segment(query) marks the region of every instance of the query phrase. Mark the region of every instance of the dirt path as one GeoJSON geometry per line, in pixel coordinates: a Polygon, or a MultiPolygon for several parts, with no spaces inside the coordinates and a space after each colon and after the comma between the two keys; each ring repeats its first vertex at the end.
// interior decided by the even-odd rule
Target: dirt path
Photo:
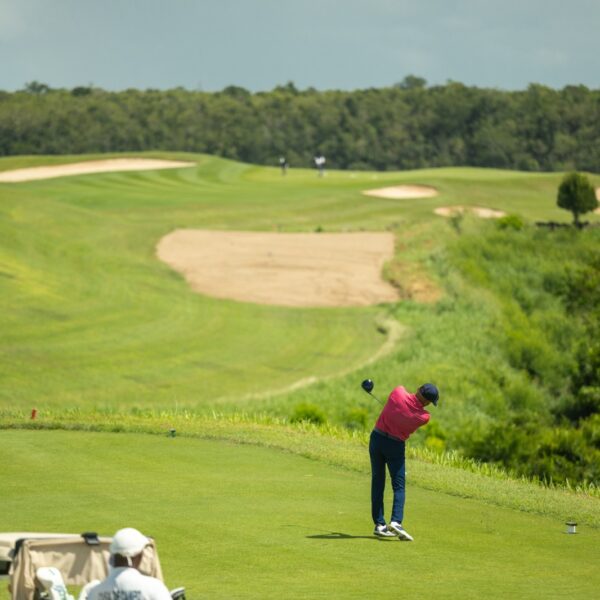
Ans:
{"type": "Polygon", "coordinates": [[[154,159],[132,158],[119,158],[94,161],[79,162],[60,165],[25,168],[8,171],[0,172],[0,182],[11,183],[30,181],[94,173],[167,169],[195,166],[197,163],[154,159]]]}
{"type": "Polygon", "coordinates": [[[304,307],[363,306],[399,300],[394,287],[381,278],[383,264],[394,256],[394,237],[392,233],[276,233],[191,230],[176,230],[161,239],[157,247],[158,258],[183,275],[194,291],[214,297],[272,305],[304,307]]]}

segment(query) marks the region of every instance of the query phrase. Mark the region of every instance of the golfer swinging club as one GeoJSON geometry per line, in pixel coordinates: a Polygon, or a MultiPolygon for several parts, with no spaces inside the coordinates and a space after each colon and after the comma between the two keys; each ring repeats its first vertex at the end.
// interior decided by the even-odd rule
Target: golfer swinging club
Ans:
{"type": "MultiPolygon", "coordinates": [[[[437,387],[429,382],[418,388],[417,393],[411,394],[402,386],[396,387],[391,393],[378,419],[370,437],[369,449],[372,473],[371,496],[372,517],[375,525],[374,535],[385,538],[397,536],[402,541],[413,541],[413,537],[406,532],[402,526],[405,500],[405,442],[416,429],[428,423],[431,415],[423,408],[431,403],[437,407],[439,396],[437,387]],[[393,491],[393,504],[390,524],[386,525],[383,502],[386,476],[386,464],[389,470],[393,491]]],[[[373,384],[369,381],[371,388],[373,384]]]]}

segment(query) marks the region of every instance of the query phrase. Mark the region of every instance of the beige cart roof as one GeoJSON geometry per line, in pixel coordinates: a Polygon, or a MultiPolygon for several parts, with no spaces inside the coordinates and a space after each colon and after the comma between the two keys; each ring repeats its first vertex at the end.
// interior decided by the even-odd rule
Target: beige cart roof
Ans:
{"type": "MultiPolygon", "coordinates": [[[[99,537],[99,545],[88,545],[80,535],[75,538],[25,539],[12,564],[10,576],[10,587],[13,600],[33,600],[35,589],[35,572],[40,567],[55,567],[60,571],[66,585],[82,586],[94,579],[103,580],[108,574],[109,547],[112,537],[99,537]]],[[[150,543],[145,549],[140,569],[143,573],[164,580],[154,541],[150,539],[150,543]]]]}
{"type": "Polygon", "coordinates": [[[12,551],[14,548],[16,543],[19,539],[34,538],[54,538],[81,537],[77,534],[57,534],[30,532],[9,532],[5,533],[0,533],[0,560],[5,561],[12,561],[12,551]]]}

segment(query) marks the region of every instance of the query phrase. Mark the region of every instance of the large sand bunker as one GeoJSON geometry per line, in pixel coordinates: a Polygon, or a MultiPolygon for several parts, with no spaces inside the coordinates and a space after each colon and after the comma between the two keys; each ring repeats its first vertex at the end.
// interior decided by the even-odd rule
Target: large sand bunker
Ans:
{"type": "Polygon", "coordinates": [[[273,305],[300,307],[361,306],[399,300],[395,288],[381,279],[383,263],[394,256],[394,238],[392,233],[279,233],[176,230],[161,239],[157,247],[158,257],[184,276],[193,290],[213,297],[273,305]]]}
{"type": "Polygon", "coordinates": [[[125,171],[133,171],[167,169],[195,166],[197,163],[154,159],[130,158],[119,158],[94,161],[90,161],[50,166],[32,167],[0,172],[0,182],[11,182],[11,183],[54,178],[94,173],[125,171]]]}
{"type": "Polygon", "coordinates": [[[438,191],[434,188],[426,186],[412,185],[402,185],[400,186],[387,187],[364,191],[363,194],[370,196],[392,199],[413,199],[434,197],[438,195],[438,191]]]}
{"type": "Polygon", "coordinates": [[[468,212],[482,218],[500,218],[507,215],[502,211],[487,208],[472,206],[451,206],[449,207],[439,207],[434,210],[435,214],[446,217],[450,217],[463,214],[468,212]]]}

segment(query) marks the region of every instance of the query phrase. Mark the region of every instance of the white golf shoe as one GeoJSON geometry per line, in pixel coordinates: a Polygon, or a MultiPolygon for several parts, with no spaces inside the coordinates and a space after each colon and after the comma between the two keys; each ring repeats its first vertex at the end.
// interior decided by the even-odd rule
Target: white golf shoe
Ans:
{"type": "Polygon", "coordinates": [[[387,528],[390,531],[394,532],[394,536],[396,534],[401,541],[413,541],[413,537],[404,530],[401,523],[395,522],[396,521],[391,521],[387,528]]]}
{"type": "Polygon", "coordinates": [[[386,525],[381,525],[379,524],[375,526],[374,532],[373,532],[375,536],[383,538],[388,538],[395,537],[397,533],[390,531],[386,525]]]}

